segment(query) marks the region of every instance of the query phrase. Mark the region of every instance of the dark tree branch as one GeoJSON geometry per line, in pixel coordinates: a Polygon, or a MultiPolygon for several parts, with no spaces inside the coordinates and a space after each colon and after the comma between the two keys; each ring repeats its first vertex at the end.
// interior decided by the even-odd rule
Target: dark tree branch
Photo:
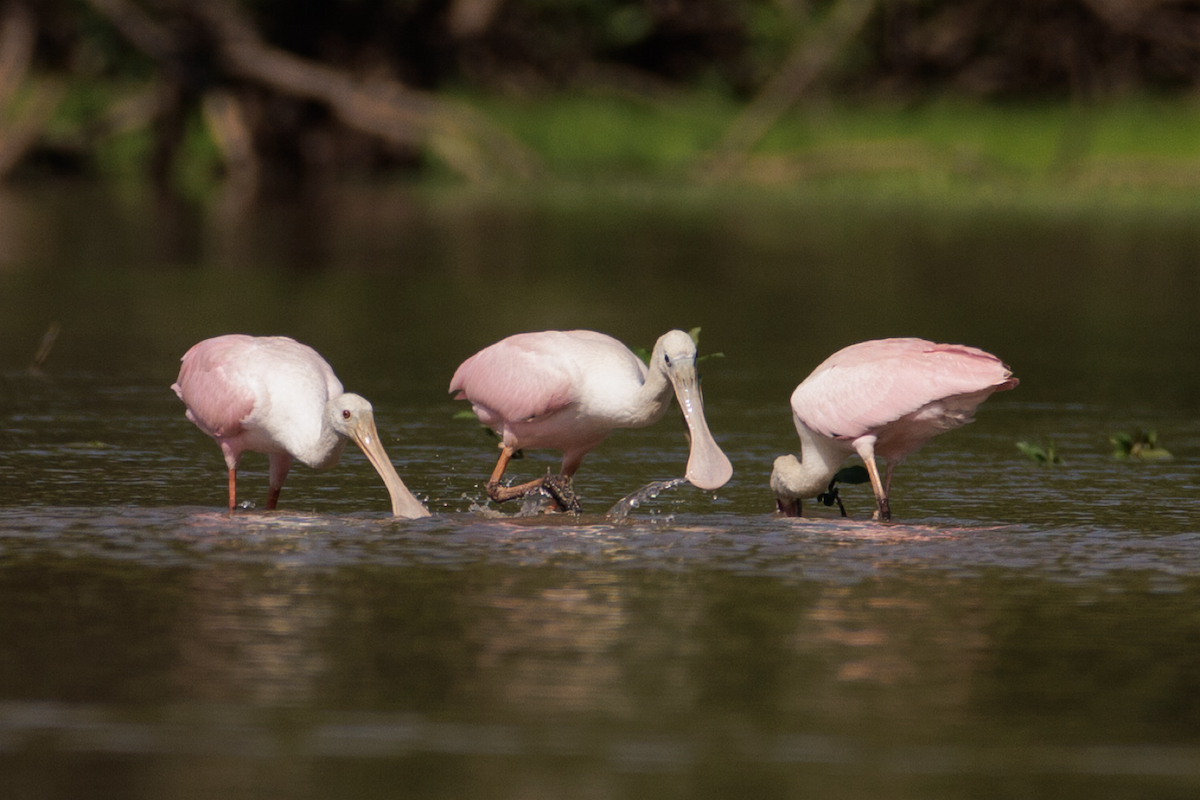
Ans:
{"type": "Polygon", "coordinates": [[[159,62],[168,62],[177,56],[177,47],[173,36],[168,30],[154,20],[139,7],[128,0],[88,0],[95,10],[104,16],[137,48],[159,62]]]}
{"type": "MultiPolygon", "coordinates": [[[[185,0],[179,5],[206,27],[216,44],[218,65],[228,76],[297,98],[315,101],[328,106],[345,125],[391,143],[426,148],[457,172],[475,181],[530,177],[537,169],[536,159],[526,148],[473,109],[415,90],[391,80],[362,81],[343,71],[300,57],[265,43],[249,20],[234,4],[220,0],[185,0]]],[[[128,0],[89,0],[93,7],[108,18],[134,45],[156,59],[168,63],[178,58],[183,49],[170,33],[128,0]]]]}

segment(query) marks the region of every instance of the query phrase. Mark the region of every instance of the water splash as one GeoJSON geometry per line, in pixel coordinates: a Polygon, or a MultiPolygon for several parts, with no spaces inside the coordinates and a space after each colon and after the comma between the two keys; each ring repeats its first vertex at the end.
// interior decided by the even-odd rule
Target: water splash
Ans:
{"type": "Polygon", "coordinates": [[[689,482],[684,478],[675,478],[671,479],[654,481],[621,499],[607,512],[606,518],[611,521],[620,521],[625,519],[645,501],[657,498],[661,492],[689,482]]]}
{"type": "Polygon", "coordinates": [[[556,500],[548,490],[540,487],[534,491],[530,492],[523,497],[520,511],[514,515],[518,517],[534,517],[559,511],[556,500]]]}

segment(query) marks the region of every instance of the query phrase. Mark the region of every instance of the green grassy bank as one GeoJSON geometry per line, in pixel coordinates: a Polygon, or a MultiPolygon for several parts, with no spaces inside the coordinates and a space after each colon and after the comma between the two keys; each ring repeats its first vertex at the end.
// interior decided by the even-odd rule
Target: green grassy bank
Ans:
{"type": "MultiPolygon", "coordinates": [[[[821,103],[783,115],[751,152],[742,178],[751,182],[892,172],[927,173],[1020,182],[1200,186],[1200,101],[1137,99],[1087,108],[1065,104],[970,104],[943,102],[905,108],[886,105],[821,103]]],[[[703,175],[703,164],[742,109],[722,98],[699,96],[657,103],[588,97],[562,97],[523,102],[502,101],[486,98],[474,102],[539,153],[553,174],[578,177],[651,176],[681,180],[703,175]]]]}
{"type": "MultiPolygon", "coordinates": [[[[457,98],[483,113],[532,152],[540,167],[531,185],[586,189],[639,186],[646,191],[731,191],[731,186],[788,193],[820,191],[856,195],[949,198],[1006,198],[1013,202],[1143,202],[1190,206],[1200,194],[1200,101],[1136,98],[1090,106],[1055,103],[972,104],[948,101],[903,107],[885,104],[810,103],[777,119],[754,146],[718,157],[726,134],[744,108],[720,95],[699,93],[652,99],[597,94],[516,99],[486,95],[457,98]]],[[[118,98],[71,91],[47,131],[47,141],[77,147],[90,175],[129,186],[147,180],[153,149],[152,131],[133,122],[81,146],[85,132],[118,98]]],[[[186,195],[201,199],[222,186],[221,152],[198,112],[189,122],[173,171],[178,188],[186,195]]],[[[418,172],[362,173],[336,176],[351,180],[399,180],[437,186],[460,182],[430,157],[418,172]]]]}

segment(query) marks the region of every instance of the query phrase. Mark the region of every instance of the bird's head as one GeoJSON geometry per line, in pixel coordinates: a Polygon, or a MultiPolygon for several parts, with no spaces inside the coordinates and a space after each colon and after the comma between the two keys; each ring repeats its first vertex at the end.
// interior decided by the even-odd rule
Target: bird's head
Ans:
{"type": "Polygon", "coordinates": [[[690,335],[680,330],[672,330],[660,337],[656,343],[653,353],[653,357],[662,362],[664,367],[670,368],[673,364],[686,363],[695,364],[697,353],[697,346],[690,335]]]}
{"type": "Polygon", "coordinates": [[[681,330],[672,330],[659,338],[652,353],[650,369],[661,370],[671,383],[689,429],[691,445],[686,475],[688,481],[700,489],[713,490],[722,486],[732,477],[732,466],[711,435],[706,421],[696,365],[697,348],[691,336],[681,330]]]}
{"type": "Polygon", "coordinates": [[[361,446],[360,437],[365,436],[378,439],[373,416],[373,408],[369,401],[359,395],[351,393],[344,393],[331,400],[327,406],[330,426],[342,436],[353,440],[361,446]]]}
{"type": "Polygon", "coordinates": [[[770,482],[770,486],[775,496],[777,510],[785,516],[794,517],[800,516],[803,496],[816,496],[804,490],[801,464],[795,455],[782,455],[775,460],[770,482]]]}
{"type": "Polygon", "coordinates": [[[326,407],[330,425],[339,435],[355,441],[384,481],[391,497],[394,515],[409,518],[429,516],[429,512],[407,489],[400,478],[381,444],[373,415],[373,407],[364,397],[351,393],[345,393],[331,400],[326,407]]]}

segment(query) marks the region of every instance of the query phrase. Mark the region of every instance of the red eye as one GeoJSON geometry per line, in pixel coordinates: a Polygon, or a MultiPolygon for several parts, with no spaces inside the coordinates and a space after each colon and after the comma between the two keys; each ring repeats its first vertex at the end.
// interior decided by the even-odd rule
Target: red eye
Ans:
{"type": "Polygon", "coordinates": [[[349,420],[350,419],[352,415],[351,411],[347,410],[343,410],[342,415],[345,420],[349,420]]]}

